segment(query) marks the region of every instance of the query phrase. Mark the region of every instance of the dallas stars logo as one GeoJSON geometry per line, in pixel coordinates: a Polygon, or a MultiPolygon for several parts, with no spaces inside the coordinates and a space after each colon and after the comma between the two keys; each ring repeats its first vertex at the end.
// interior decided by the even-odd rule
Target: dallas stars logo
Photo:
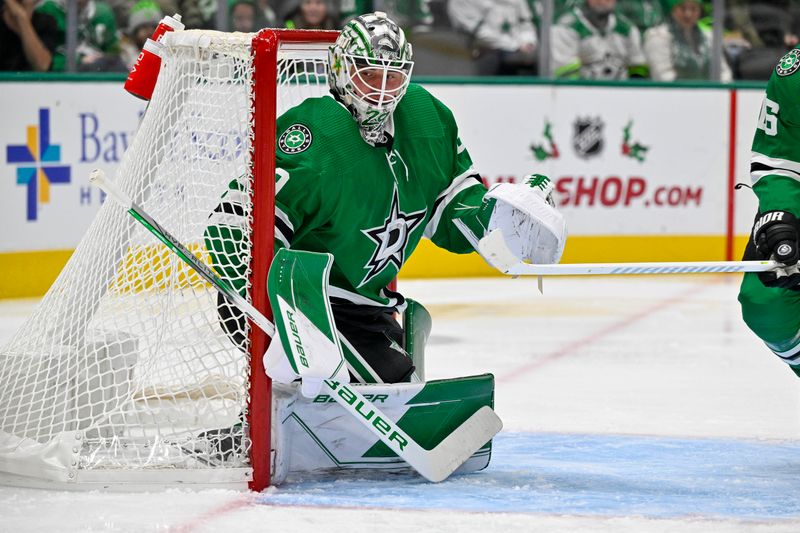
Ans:
{"type": "Polygon", "coordinates": [[[375,243],[376,248],[370,259],[364,267],[369,270],[359,285],[362,286],[379,274],[382,270],[391,264],[399,271],[404,261],[404,251],[411,234],[423,221],[427,212],[425,209],[408,214],[400,211],[398,190],[395,185],[389,214],[382,225],[362,231],[367,237],[375,243]]]}
{"type": "Polygon", "coordinates": [[[279,138],[278,146],[285,154],[296,154],[305,151],[311,145],[313,137],[309,129],[305,126],[301,124],[294,124],[287,129],[279,138]]]}
{"type": "Polygon", "coordinates": [[[800,50],[796,49],[793,49],[783,56],[776,67],[776,71],[779,76],[787,76],[792,74],[800,68],[800,50]]]}

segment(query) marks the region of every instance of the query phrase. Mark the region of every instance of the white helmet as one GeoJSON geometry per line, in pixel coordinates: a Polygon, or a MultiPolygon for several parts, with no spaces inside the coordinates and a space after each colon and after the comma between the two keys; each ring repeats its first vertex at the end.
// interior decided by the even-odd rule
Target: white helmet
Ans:
{"type": "Polygon", "coordinates": [[[365,140],[374,144],[381,140],[384,126],[407,89],[413,65],[411,44],[407,42],[403,30],[381,11],[356,17],[345,25],[333,46],[329,49],[328,78],[332,93],[348,108],[358,123],[365,140]]]}

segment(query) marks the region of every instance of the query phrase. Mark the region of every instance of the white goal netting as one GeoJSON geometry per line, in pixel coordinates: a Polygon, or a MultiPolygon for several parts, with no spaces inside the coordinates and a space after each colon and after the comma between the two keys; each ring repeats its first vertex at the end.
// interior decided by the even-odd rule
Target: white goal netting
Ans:
{"type": "MultiPolygon", "coordinates": [[[[10,478],[74,482],[245,482],[249,476],[250,441],[244,415],[248,399],[249,361],[246,325],[234,321],[227,331],[221,326],[216,293],[119,206],[109,200],[103,207],[61,274],[30,318],[0,352],[0,474],[10,478]]],[[[252,79],[251,35],[190,31],[171,34],[166,40],[157,88],[134,140],[117,173],[109,176],[164,228],[249,295],[250,260],[249,223],[252,211],[251,122],[252,79]],[[209,239],[220,238],[220,233],[209,233],[210,215],[217,210],[231,220],[223,223],[245,231],[227,253],[209,250],[209,239]],[[225,197],[231,210],[219,210],[230,181],[238,180],[240,190],[225,197]]],[[[278,54],[278,114],[308,97],[327,93],[325,74],[326,44],[305,45],[287,43],[278,54]]],[[[232,228],[227,238],[237,237],[232,228]]]]}

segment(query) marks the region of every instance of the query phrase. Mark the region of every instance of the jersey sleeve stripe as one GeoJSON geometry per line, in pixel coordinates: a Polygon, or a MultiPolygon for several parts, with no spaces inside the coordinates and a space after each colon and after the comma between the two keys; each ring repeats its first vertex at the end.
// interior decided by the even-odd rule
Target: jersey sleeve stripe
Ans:
{"type": "Polygon", "coordinates": [[[437,231],[442,214],[454,197],[467,188],[478,185],[482,183],[474,168],[470,167],[467,171],[454,179],[449,187],[441,193],[434,203],[432,216],[424,231],[424,236],[430,239],[437,231]]]}
{"type": "Polygon", "coordinates": [[[278,177],[275,188],[275,195],[277,196],[282,189],[287,183],[290,177],[288,172],[281,168],[276,168],[276,174],[278,177]]]}
{"type": "Polygon", "coordinates": [[[226,214],[233,215],[244,218],[245,214],[243,206],[241,204],[228,201],[226,201],[221,203],[215,208],[214,213],[222,213],[226,214]]]}
{"type": "Polygon", "coordinates": [[[222,199],[232,203],[236,203],[244,205],[249,201],[249,198],[245,195],[243,191],[238,188],[230,188],[223,194],[222,199]]]}
{"type": "Polygon", "coordinates": [[[247,228],[245,219],[236,215],[221,213],[212,213],[208,222],[209,226],[226,227],[235,229],[244,230],[247,228]]]}
{"type": "Polygon", "coordinates": [[[209,216],[208,224],[215,226],[225,226],[233,228],[242,229],[246,228],[247,224],[243,206],[237,203],[226,201],[222,201],[209,216]]]}
{"type": "Polygon", "coordinates": [[[758,182],[762,178],[768,176],[782,176],[790,178],[795,180],[800,181],[800,174],[795,172],[784,169],[769,169],[754,171],[751,167],[751,177],[752,183],[758,182]]]}
{"type": "Polygon", "coordinates": [[[280,241],[282,245],[286,248],[291,248],[291,244],[276,226],[274,236],[276,240],[280,241]]]}
{"type": "Polygon", "coordinates": [[[780,158],[773,158],[759,153],[753,152],[751,159],[751,164],[750,169],[752,182],[755,183],[760,179],[768,175],[779,175],[792,178],[796,180],[800,181],[800,163],[780,158]]]}
{"type": "Polygon", "coordinates": [[[284,236],[290,241],[293,239],[294,231],[293,226],[290,221],[287,215],[283,211],[276,207],[275,210],[275,223],[276,229],[280,229],[284,236]]]}

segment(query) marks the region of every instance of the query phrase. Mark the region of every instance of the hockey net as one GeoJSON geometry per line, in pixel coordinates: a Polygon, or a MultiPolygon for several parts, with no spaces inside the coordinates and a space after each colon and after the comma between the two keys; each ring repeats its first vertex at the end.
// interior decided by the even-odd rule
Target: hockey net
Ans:
{"type": "MultiPolygon", "coordinates": [[[[267,338],[240,321],[226,332],[220,323],[217,294],[120,207],[109,201],[104,205],[61,274],[32,315],[0,352],[0,475],[7,482],[33,485],[59,483],[72,487],[122,484],[126,486],[180,483],[264,487],[269,480],[269,384],[260,365],[267,338]]],[[[230,263],[247,265],[233,279],[257,308],[267,312],[265,279],[272,252],[275,130],[276,116],[306,98],[327,93],[325,70],[327,48],[337,32],[266,30],[257,35],[200,31],[177,32],[166,36],[161,70],[154,95],[133,142],[113,180],[150,215],[218,272],[231,275],[230,263]],[[204,240],[210,217],[235,178],[241,191],[227,195],[232,226],[243,221],[244,237],[230,257],[208,252],[204,240]]]]}

